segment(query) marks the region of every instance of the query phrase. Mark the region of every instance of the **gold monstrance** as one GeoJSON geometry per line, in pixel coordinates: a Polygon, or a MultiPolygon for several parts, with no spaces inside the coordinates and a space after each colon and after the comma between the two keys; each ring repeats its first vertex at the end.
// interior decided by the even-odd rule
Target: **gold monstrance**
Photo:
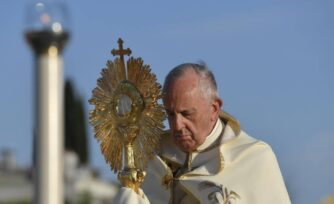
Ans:
{"type": "Polygon", "coordinates": [[[148,161],[153,154],[158,146],[164,128],[163,121],[165,117],[163,106],[158,104],[158,100],[161,99],[161,86],[157,82],[156,76],[152,73],[148,65],[143,64],[143,59],[130,57],[127,61],[127,66],[125,67],[124,55],[130,56],[132,50],[128,49],[123,49],[123,42],[121,38],[118,41],[119,47],[118,51],[114,49],[110,52],[114,55],[120,55],[113,61],[107,61],[107,68],[102,69],[101,76],[97,81],[97,86],[92,93],[92,97],[88,102],[96,107],[90,113],[90,122],[94,127],[95,136],[100,143],[101,149],[106,161],[114,172],[118,172],[118,178],[123,186],[129,187],[133,189],[138,193],[139,186],[143,182],[145,175],[144,170],[148,161]]]}

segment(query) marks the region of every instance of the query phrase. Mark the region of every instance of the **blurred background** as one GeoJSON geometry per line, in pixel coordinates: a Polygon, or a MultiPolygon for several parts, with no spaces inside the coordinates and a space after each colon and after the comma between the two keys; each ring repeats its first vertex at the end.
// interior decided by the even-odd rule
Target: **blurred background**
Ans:
{"type": "MultiPolygon", "coordinates": [[[[334,39],[334,0],[269,0],[235,1],[220,0],[201,2],[172,0],[168,1],[84,1],[72,0],[60,1],[66,5],[69,18],[70,39],[64,51],[64,71],[67,114],[70,129],[66,128],[67,150],[65,161],[66,183],[77,183],[66,190],[69,197],[75,192],[81,192],[81,198],[88,199],[93,195],[105,200],[113,196],[119,185],[117,179],[106,163],[101,153],[99,145],[88,122],[88,112],[94,108],[87,103],[92,91],[107,61],[115,58],[109,52],[114,48],[118,48],[117,40],[120,36],[124,41],[124,48],[131,47],[133,57],[142,57],[145,63],[150,65],[159,82],[163,84],[164,76],[179,63],[204,61],[213,71],[217,80],[220,94],[224,101],[223,109],[238,118],[244,130],[254,137],[263,140],[271,145],[277,156],[292,202],[297,204],[320,203],[334,193],[334,127],[333,123],[334,107],[334,39]],[[95,185],[97,193],[88,187],[95,185]]],[[[27,5],[37,1],[19,0],[0,0],[0,105],[1,109],[0,126],[0,203],[16,203],[9,198],[12,194],[28,204],[31,197],[31,171],[33,152],[34,104],[34,56],[24,37],[24,30],[27,19],[27,5]]]]}

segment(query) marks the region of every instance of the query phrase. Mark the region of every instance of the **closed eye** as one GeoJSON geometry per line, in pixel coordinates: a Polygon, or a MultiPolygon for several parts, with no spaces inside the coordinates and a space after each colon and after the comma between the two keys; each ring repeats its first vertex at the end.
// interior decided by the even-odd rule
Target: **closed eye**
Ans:
{"type": "Polygon", "coordinates": [[[195,117],[196,111],[197,110],[187,110],[183,111],[180,113],[183,117],[187,118],[191,119],[189,118],[195,117]]]}
{"type": "Polygon", "coordinates": [[[184,117],[188,117],[186,118],[192,117],[195,113],[196,111],[185,110],[180,112],[181,113],[177,113],[167,110],[167,109],[165,110],[169,118],[170,117],[175,117],[176,114],[180,114],[184,117]]]}
{"type": "Polygon", "coordinates": [[[186,117],[191,115],[192,114],[188,111],[182,111],[181,114],[182,116],[186,117]]]}

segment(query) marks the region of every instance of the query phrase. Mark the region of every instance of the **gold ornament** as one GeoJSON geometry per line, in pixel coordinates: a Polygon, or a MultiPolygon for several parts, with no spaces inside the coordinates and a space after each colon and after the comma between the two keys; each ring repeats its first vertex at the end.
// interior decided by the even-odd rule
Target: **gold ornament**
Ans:
{"type": "Polygon", "coordinates": [[[165,114],[163,106],[157,103],[161,96],[161,85],[157,83],[156,76],[151,71],[149,65],[145,65],[142,59],[130,57],[127,62],[127,69],[125,68],[124,55],[130,55],[132,50],[128,49],[124,50],[122,45],[123,41],[118,39],[119,50],[112,49],[112,55],[120,55],[113,61],[107,61],[107,68],[102,69],[101,76],[97,81],[97,86],[92,93],[92,97],[88,102],[96,107],[90,113],[90,122],[94,127],[95,136],[100,143],[101,149],[106,161],[114,172],[119,172],[118,177],[122,184],[133,189],[138,193],[139,186],[143,181],[145,174],[144,170],[150,157],[154,154],[159,144],[160,138],[163,133],[165,114]]]}

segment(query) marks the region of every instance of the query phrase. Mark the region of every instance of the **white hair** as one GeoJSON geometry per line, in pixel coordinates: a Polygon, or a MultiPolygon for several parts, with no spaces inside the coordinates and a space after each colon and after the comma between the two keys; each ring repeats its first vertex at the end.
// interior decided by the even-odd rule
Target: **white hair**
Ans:
{"type": "Polygon", "coordinates": [[[179,65],[172,69],[166,77],[165,80],[163,87],[163,94],[165,95],[168,91],[170,84],[177,80],[179,78],[183,76],[187,70],[193,70],[200,77],[198,86],[201,90],[203,96],[209,100],[214,100],[219,98],[219,96],[217,88],[217,84],[214,75],[204,63],[199,64],[191,63],[185,63],[180,65],[179,65]]]}

